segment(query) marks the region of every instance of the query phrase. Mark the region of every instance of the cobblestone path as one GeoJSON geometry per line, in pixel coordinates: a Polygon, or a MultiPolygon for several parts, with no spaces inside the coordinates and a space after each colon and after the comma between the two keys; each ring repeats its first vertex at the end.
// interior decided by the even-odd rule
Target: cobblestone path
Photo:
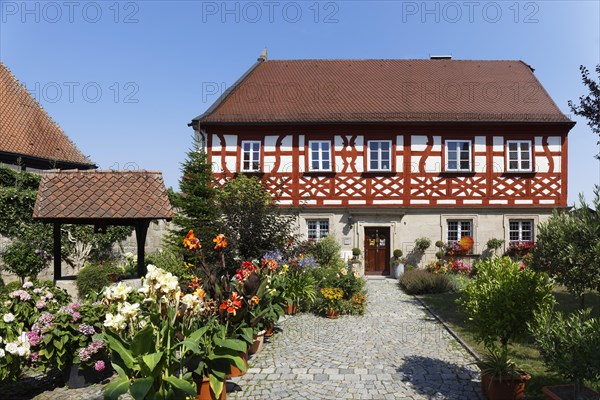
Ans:
{"type": "Polygon", "coordinates": [[[279,399],[443,399],[469,400],[481,398],[478,373],[472,358],[430,314],[412,297],[400,291],[395,281],[388,279],[374,279],[367,282],[368,298],[367,314],[362,317],[343,317],[333,320],[306,314],[288,318],[280,326],[283,332],[275,335],[259,354],[250,361],[250,369],[245,376],[235,379],[237,393],[228,393],[228,398],[250,400],[279,399]]]}
{"type": "MultiPolygon", "coordinates": [[[[262,351],[250,360],[250,369],[246,375],[228,382],[228,399],[247,400],[304,399],[361,399],[445,399],[460,400],[483,399],[479,389],[479,377],[472,358],[418,302],[398,289],[396,281],[388,279],[373,279],[367,281],[368,299],[367,314],[361,317],[344,316],[334,321],[309,314],[302,314],[280,321],[281,332],[273,336],[270,343],[266,343],[262,351]]],[[[18,382],[19,390],[7,390],[0,394],[0,399],[75,400],[102,400],[101,384],[76,390],[62,388],[41,392],[40,388],[24,389],[28,383],[18,382]]],[[[123,400],[131,397],[122,395],[123,400]]]]}

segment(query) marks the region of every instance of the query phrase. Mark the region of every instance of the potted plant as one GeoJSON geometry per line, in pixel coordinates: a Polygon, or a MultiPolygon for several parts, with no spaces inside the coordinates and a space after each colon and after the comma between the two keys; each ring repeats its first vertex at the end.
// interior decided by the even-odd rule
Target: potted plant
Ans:
{"type": "Polygon", "coordinates": [[[304,267],[300,264],[296,263],[291,263],[285,277],[285,295],[288,300],[288,303],[286,313],[293,315],[296,313],[298,307],[303,303],[313,303],[316,298],[315,280],[312,274],[306,272],[304,267]]]}
{"type": "Polygon", "coordinates": [[[590,308],[565,317],[559,312],[553,312],[539,313],[536,317],[536,323],[531,325],[531,332],[535,340],[547,369],[572,384],[567,385],[544,387],[543,391],[549,400],[575,400],[600,399],[600,394],[584,386],[585,381],[596,382],[600,381],[600,318],[590,318],[590,308]]]}
{"type": "MultiPolygon", "coordinates": [[[[477,273],[464,290],[461,296],[457,301],[465,313],[476,340],[485,344],[489,354],[498,355],[497,351],[498,344],[500,348],[499,358],[495,361],[504,361],[504,369],[498,367],[498,371],[510,371],[515,369],[508,365],[507,357],[509,344],[516,339],[527,337],[528,331],[528,324],[533,323],[536,313],[551,310],[555,301],[551,292],[553,285],[546,274],[535,272],[527,268],[522,268],[521,264],[506,257],[501,258],[483,259],[477,263],[477,273]]],[[[518,398],[519,388],[524,381],[520,373],[511,375],[518,379],[512,379],[514,386],[511,390],[515,397],[508,398],[518,398]]],[[[498,394],[494,393],[491,386],[487,385],[487,395],[489,399],[498,398],[498,394]]],[[[492,382],[493,376],[488,376],[484,373],[481,381],[492,382]]]]}
{"type": "Polygon", "coordinates": [[[482,376],[481,385],[482,391],[487,398],[491,400],[518,399],[522,399],[525,392],[525,383],[531,379],[530,375],[517,369],[516,365],[509,357],[507,348],[505,347],[499,349],[490,345],[482,358],[476,364],[480,368],[482,376]]]}
{"type": "Polygon", "coordinates": [[[404,265],[406,260],[403,257],[402,259],[403,253],[401,249],[396,249],[393,251],[392,274],[395,279],[399,279],[400,277],[404,272],[404,265]]]}
{"type": "Polygon", "coordinates": [[[504,245],[505,241],[503,240],[498,239],[494,238],[491,238],[486,244],[487,249],[495,255],[497,254],[497,250],[501,248],[504,245]]]}
{"type": "Polygon", "coordinates": [[[344,293],[342,289],[338,288],[333,288],[330,287],[326,288],[322,288],[320,292],[323,298],[323,302],[321,306],[321,310],[325,312],[326,317],[334,319],[338,317],[342,304],[344,293]]]}

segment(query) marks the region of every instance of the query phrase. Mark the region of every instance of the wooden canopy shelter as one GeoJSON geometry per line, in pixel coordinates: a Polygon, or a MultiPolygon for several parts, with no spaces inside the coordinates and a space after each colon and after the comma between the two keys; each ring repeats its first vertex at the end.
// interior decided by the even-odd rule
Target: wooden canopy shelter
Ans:
{"type": "Polygon", "coordinates": [[[46,174],[41,180],[33,214],[34,219],[54,225],[54,280],[62,278],[61,261],[61,224],[94,225],[96,231],[105,229],[108,225],[135,226],[138,258],[137,262],[138,276],[142,276],[146,273],[144,248],[149,225],[152,220],[161,219],[172,220],[173,210],[168,198],[161,173],[154,171],[89,171],[73,170],[46,174]]]}

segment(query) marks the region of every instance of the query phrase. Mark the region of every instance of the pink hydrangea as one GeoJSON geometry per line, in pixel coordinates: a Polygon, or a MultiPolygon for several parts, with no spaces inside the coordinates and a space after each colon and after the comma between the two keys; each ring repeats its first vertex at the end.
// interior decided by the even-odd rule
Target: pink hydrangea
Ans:
{"type": "Polygon", "coordinates": [[[103,360],[99,360],[95,362],[94,367],[97,372],[102,372],[105,368],[105,363],[103,360]]]}

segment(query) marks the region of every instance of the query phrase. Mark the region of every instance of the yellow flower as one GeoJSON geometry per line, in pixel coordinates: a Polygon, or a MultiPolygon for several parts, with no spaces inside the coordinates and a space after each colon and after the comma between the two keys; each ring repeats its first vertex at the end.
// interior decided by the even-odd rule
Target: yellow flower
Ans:
{"type": "Polygon", "coordinates": [[[223,250],[227,247],[228,244],[226,239],[224,235],[222,234],[220,234],[214,238],[213,241],[214,242],[216,243],[214,247],[214,249],[218,251],[223,250]]]}

